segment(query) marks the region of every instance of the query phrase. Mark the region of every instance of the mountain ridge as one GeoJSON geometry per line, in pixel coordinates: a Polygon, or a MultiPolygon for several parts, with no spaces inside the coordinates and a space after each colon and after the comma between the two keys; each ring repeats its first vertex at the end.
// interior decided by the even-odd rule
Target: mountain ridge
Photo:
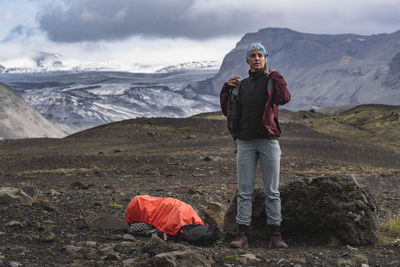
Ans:
{"type": "Polygon", "coordinates": [[[293,110],[314,108],[339,105],[376,103],[383,104],[400,104],[400,68],[395,67],[388,71],[392,61],[396,67],[400,52],[400,30],[390,34],[365,35],[351,34],[325,34],[303,33],[286,28],[265,28],[253,33],[249,33],[243,36],[233,49],[226,55],[217,74],[211,79],[191,84],[198,91],[205,91],[211,94],[218,95],[223,83],[232,76],[247,77],[248,67],[245,60],[245,55],[248,45],[253,42],[262,42],[269,53],[269,68],[276,69],[284,76],[292,95],[292,100],[286,107],[293,110]]]}

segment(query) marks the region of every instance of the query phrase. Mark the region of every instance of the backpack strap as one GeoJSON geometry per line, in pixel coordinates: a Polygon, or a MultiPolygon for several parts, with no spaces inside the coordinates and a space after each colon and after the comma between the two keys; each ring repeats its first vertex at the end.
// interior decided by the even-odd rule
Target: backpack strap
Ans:
{"type": "Polygon", "coordinates": [[[183,226],[181,226],[177,233],[175,240],[175,242],[177,242],[184,239],[183,226]]]}
{"type": "Polygon", "coordinates": [[[231,97],[238,97],[239,95],[239,90],[241,81],[238,81],[237,85],[232,89],[231,93],[231,97]]]}
{"type": "Polygon", "coordinates": [[[274,104],[273,100],[275,93],[274,89],[273,91],[274,83],[274,82],[272,78],[268,77],[267,86],[267,93],[269,98],[271,98],[270,104],[271,102],[271,108],[274,108],[274,104]]]}
{"type": "MultiPolygon", "coordinates": [[[[241,81],[239,80],[237,83],[237,85],[231,89],[229,97],[229,102],[230,100],[232,104],[233,101],[239,101],[239,94],[241,81]]],[[[236,146],[236,139],[238,139],[233,136],[233,141],[235,148],[236,146]]],[[[228,123],[230,123],[229,121],[228,123]]],[[[236,151],[235,152],[236,154],[236,151]]]]}
{"type": "Polygon", "coordinates": [[[273,88],[273,82],[272,78],[268,78],[267,86],[267,90],[268,96],[271,96],[273,88]]]}

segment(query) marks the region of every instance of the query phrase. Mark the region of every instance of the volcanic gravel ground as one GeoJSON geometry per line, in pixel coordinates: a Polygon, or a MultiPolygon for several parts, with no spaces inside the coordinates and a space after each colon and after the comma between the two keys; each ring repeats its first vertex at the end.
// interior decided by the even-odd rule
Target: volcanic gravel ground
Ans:
{"type": "MultiPolygon", "coordinates": [[[[63,139],[32,139],[0,141],[0,181],[2,186],[39,189],[41,193],[36,193],[32,206],[0,205],[0,264],[7,266],[13,262],[28,266],[122,266],[125,259],[134,259],[138,267],[148,261],[149,255],[141,250],[149,237],[139,237],[129,240],[119,229],[103,229],[93,226],[93,221],[102,216],[123,224],[125,209],[132,198],[139,194],[176,198],[190,204],[204,218],[203,210],[211,200],[228,205],[236,186],[235,147],[223,120],[194,117],[183,119],[156,118],[128,120],[91,129],[63,139]]],[[[371,188],[379,206],[379,220],[383,222],[389,214],[400,214],[400,170],[400,155],[374,145],[317,133],[310,128],[294,122],[282,123],[283,134],[280,140],[282,151],[281,184],[302,177],[339,173],[356,173],[361,176],[360,183],[371,188]]],[[[289,249],[284,250],[268,249],[267,242],[250,240],[250,246],[239,250],[231,249],[228,245],[233,237],[223,236],[212,248],[216,266],[353,266],[359,266],[363,263],[372,266],[400,266],[400,245],[379,243],[371,246],[353,248],[344,246],[311,246],[292,242],[288,236],[289,249]],[[246,259],[243,254],[253,254],[258,260],[246,259]]],[[[262,184],[258,175],[257,186],[262,184]]]]}

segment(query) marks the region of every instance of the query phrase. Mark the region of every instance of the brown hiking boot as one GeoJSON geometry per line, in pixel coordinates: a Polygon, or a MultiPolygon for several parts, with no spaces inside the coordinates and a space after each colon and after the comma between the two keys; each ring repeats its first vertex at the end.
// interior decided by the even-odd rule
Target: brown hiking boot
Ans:
{"type": "Polygon", "coordinates": [[[235,248],[239,248],[244,247],[248,245],[248,240],[246,236],[245,232],[239,232],[236,237],[235,240],[230,243],[230,247],[235,248]]]}
{"type": "Polygon", "coordinates": [[[269,247],[272,248],[288,248],[288,246],[283,239],[281,233],[279,232],[273,232],[270,238],[269,247]]]}

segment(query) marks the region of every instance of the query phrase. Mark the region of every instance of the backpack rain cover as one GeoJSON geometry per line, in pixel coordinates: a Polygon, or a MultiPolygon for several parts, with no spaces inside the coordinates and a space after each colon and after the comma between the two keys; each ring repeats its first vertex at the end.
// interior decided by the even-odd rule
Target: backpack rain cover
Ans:
{"type": "Polygon", "coordinates": [[[131,224],[135,222],[145,222],[155,227],[162,232],[175,236],[183,225],[194,224],[204,225],[204,223],[191,206],[177,199],[165,197],[164,198],[156,197],[152,197],[148,195],[141,195],[133,198],[129,204],[126,211],[126,223],[131,224]]]}

